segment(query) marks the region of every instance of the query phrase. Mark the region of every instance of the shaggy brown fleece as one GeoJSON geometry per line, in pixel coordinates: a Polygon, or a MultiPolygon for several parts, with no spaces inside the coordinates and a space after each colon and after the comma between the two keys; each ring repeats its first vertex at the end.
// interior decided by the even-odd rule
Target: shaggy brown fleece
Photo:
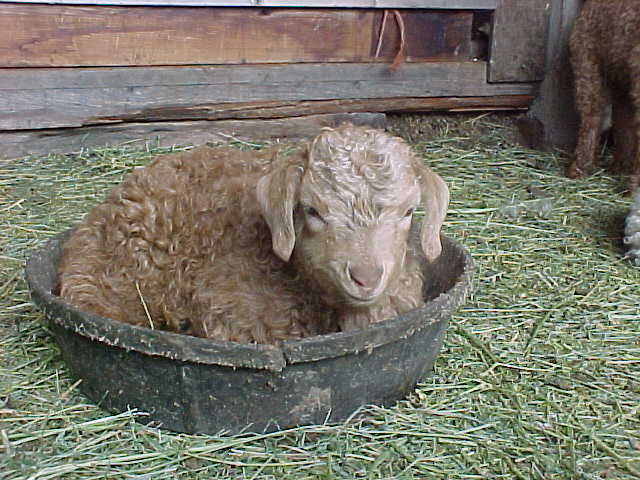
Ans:
{"type": "Polygon", "coordinates": [[[267,343],[366,326],[414,308],[422,304],[422,284],[417,254],[407,244],[413,209],[422,201],[427,211],[422,231],[422,245],[428,259],[440,255],[439,231],[447,209],[448,191],[441,179],[421,164],[402,140],[380,131],[347,125],[321,134],[307,152],[285,156],[274,150],[242,152],[231,148],[201,148],[190,152],[160,157],[145,168],[134,171],[91,212],[66,242],[59,271],[62,297],[80,309],[131,324],[229,341],[267,343]]]}
{"type": "Polygon", "coordinates": [[[567,176],[575,178],[583,175],[594,169],[600,136],[607,109],[611,104],[615,149],[613,170],[629,173],[629,185],[631,190],[636,188],[640,180],[640,0],[587,0],[573,28],[570,41],[571,59],[575,80],[575,101],[581,120],[574,162],[566,169],[567,176]]]}

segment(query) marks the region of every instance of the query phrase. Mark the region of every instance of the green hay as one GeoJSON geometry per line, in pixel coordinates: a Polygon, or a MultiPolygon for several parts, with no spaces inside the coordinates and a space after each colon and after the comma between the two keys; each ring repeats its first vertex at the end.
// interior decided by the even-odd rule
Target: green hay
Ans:
{"type": "Polygon", "coordinates": [[[53,156],[0,162],[0,469],[0,479],[296,479],[618,479],[640,478],[640,331],[638,290],[640,271],[623,260],[622,225],[630,201],[621,195],[624,179],[599,173],[585,180],[568,180],[561,174],[565,159],[560,155],[530,151],[517,146],[507,116],[463,116],[446,119],[421,116],[398,116],[391,128],[412,141],[415,149],[450,184],[452,204],[444,232],[462,241],[476,262],[475,294],[454,316],[433,375],[394,408],[367,407],[344,424],[303,427],[266,435],[248,434],[233,437],[180,435],[141,425],[134,420],[145,412],[106,413],[80,394],[49,334],[43,316],[32,306],[23,277],[24,263],[30,250],[48,237],[73,225],[129,170],[168,150],[104,149],[73,156],[53,156]]]}

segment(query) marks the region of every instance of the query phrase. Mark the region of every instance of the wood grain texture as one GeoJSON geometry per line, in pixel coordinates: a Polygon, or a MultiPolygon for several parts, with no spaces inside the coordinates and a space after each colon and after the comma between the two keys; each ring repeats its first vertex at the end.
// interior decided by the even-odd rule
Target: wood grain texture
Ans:
{"type": "Polygon", "coordinates": [[[545,72],[545,61],[547,50],[547,40],[551,7],[551,0],[502,0],[499,8],[495,11],[491,38],[489,82],[529,82],[542,80],[545,72]]]}
{"type": "Polygon", "coordinates": [[[373,126],[377,128],[385,128],[385,115],[380,113],[357,113],[355,114],[333,114],[266,120],[189,121],[182,122],[132,123],[75,128],[13,132],[0,132],[0,158],[16,158],[31,155],[43,155],[51,153],[70,153],[92,148],[117,145],[125,143],[143,145],[148,142],[161,146],[184,145],[200,145],[209,142],[226,142],[231,140],[262,141],[278,138],[291,140],[312,137],[318,134],[321,128],[327,126],[335,126],[345,121],[373,126]]]}
{"type": "Polygon", "coordinates": [[[57,67],[228,64],[301,62],[363,61],[370,58],[374,17],[381,13],[371,10],[333,9],[182,8],[120,7],[0,4],[0,67],[57,67]]]}
{"type": "MultiPolygon", "coordinates": [[[[499,0],[46,0],[50,4],[78,4],[111,5],[187,6],[223,6],[246,7],[315,7],[322,8],[326,7],[351,8],[418,8],[441,9],[493,9],[497,7],[499,0]]],[[[2,3],[42,3],[42,0],[10,0],[2,3]]]]}
{"type": "MultiPolygon", "coordinates": [[[[382,28],[383,11],[372,9],[229,8],[171,8],[6,4],[0,3],[0,67],[73,67],[235,64],[347,62],[391,62],[400,48],[400,34],[396,15],[389,15],[382,28]],[[383,39],[377,49],[380,34],[383,39]]],[[[402,10],[401,19],[405,29],[406,61],[445,60],[470,60],[471,12],[446,12],[439,10],[402,10]]]]}
{"type": "Polygon", "coordinates": [[[438,111],[459,112],[463,111],[512,110],[526,109],[534,99],[530,95],[512,95],[510,96],[418,98],[420,97],[356,100],[351,99],[341,100],[286,102],[276,101],[201,105],[182,108],[176,107],[151,109],[135,114],[126,114],[120,117],[122,121],[133,122],[148,121],[203,120],[241,119],[265,119],[291,117],[318,114],[358,112],[415,112],[438,111]]]}
{"type": "MultiPolygon", "coordinates": [[[[455,61],[471,60],[471,36],[473,16],[472,12],[448,12],[416,10],[418,11],[404,10],[398,12],[404,27],[406,61],[418,61],[428,59],[435,59],[455,61]]],[[[375,16],[374,29],[374,36],[376,40],[372,46],[372,58],[377,46],[378,36],[383,36],[380,45],[380,57],[391,63],[401,46],[400,38],[399,21],[395,14],[389,13],[383,23],[384,15],[380,12],[375,16]]]]}
{"type": "Polygon", "coordinates": [[[547,72],[543,81],[540,85],[539,91],[526,117],[522,119],[519,126],[526,144],[532,148],[549,150],[560,149],[571,151],[575,148],[579,124],[579,118],[574,104],[573,85],[573,75],[570,64],[568,42],[571,29],[582,5],[582,0],[557,0],[553,5],[550,23],[550,30],[547,60],[547,72]]]}
{"type": "Polygon", "coordinates": [[[395,97],[485,97],[507,95],[532,95],[533,85],[516,83],[486,84],[486,64],[482,62],[404,64],[398,71],[391,72],[385,64],[305,64],[250,66],[201,67],[65,69],[0,69],[0,130],[34,129],[79,126],[117,121],[124,115],[137,115],[154,109],[189,108],[210,104],[274,101],[299,101],[390,98],[395,97]]]}

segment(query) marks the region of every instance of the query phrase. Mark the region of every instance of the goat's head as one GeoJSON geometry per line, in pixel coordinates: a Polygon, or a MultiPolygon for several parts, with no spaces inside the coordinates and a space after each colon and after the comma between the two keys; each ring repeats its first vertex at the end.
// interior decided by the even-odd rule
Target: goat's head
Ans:
{"type": "Polygon", "coordinates": [[[404,141],[378,130],[347,125],[334,129],[326,129],[312,142],[307,155],[297,163],[283,160],[258,183],[257,194],[263,215],[271,229],[274,252],[286,262],[292,256],[323,290],[327,301],[336,305],[363,306],[375,303],[403,267],[414,209],[422,203],[425,213],[421,233],[422,248],[427,259],[433,260],[440,255],[441,247],[439,235],[448,205],[448,190],[443,180],[420,162],[404,141]]]}

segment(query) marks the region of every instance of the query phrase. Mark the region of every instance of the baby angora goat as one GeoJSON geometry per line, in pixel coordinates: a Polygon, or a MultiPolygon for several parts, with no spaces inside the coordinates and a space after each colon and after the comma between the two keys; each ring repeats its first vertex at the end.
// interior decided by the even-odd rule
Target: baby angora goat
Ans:
{"type": "Polygon", "coordinates": [[[60,295],[79,309],[136,325],[237,342],[274,343],[288,339],[364,327],[415,308],[423,303],[418,253],[407,244],[413,210],[422,203],[426,211],[421,232],[422,253],[431,261],[441,254],[439,234],[448,206],[448,189],[441,178],[422,165],[403,141],[378,130],[346,125],[324,130],[304,153],[284,155],[273,150],[244,152],[231,148],[202,148],[189,152],[159,157],[145,168],[135,171],[86,217],[65,244],[60,269],[60,295]]]}
{"type": "Polygon", "coordinates": [[[574,178],[584,175],[594,168],[602,126],[608,107],[612,105],[612,117],[615,148],[613,169],[629,173],[629,186],[632,193],[640,181],[640,0],[588,0],[576,21],[570,39],[571,60],[575,79],[575,99],[580,118],[580,126],[574,162],[567,167],[567,176],[574,178]]]}

